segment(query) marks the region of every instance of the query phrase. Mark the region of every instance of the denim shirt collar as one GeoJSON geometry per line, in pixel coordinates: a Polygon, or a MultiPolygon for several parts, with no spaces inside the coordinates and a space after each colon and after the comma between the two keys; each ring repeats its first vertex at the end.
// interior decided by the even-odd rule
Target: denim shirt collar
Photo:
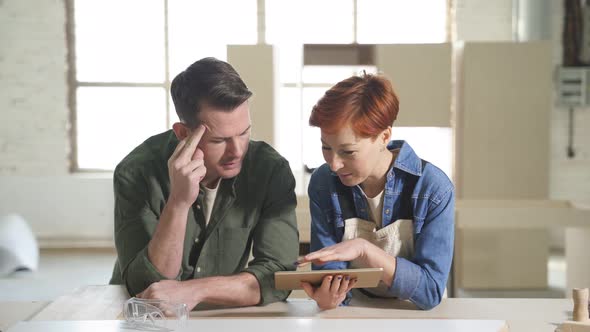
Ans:
{"type": "MultiPolygon", "coordinates": [[[[417,176],[422,176],[422,161],[415,153],[408,143],[402,140],[395,140],[388,143],[387,147],[390,151],[399,148],[400,150],[395,160],[393,165],[389,170],[387,174],[387,179],[385,184],[382,217],[383,226],[387,225],[392,221],[391,219],[393,212],[393,206],[395,202],[395,192],[397,191],[395,178],[394,169],[398,169],[404,172],[417,176]]],[[[352,188],[353,199],[357,216],[366,220],[371,220],[367,203],[360,185],[357,185],[352,188]]],[[[343,213],[340,211],[339,196],[337,192],[332,192],[331,197],[333,205],[337,209],[339,214],[343,213]]],[[[344,221],[339,219],[336,223],[338,227],[344,227],[344,221]]],[[[337,177],[336,173],[330,170],[330,174],[337,177]]]]}
{"type": "Polygon", "coordinates": [[[411,174],[418,176],[422,176],[422,161],[416,154],[409,144],[408,144],[403,140],[395,140],[390,142],[387,147],[389,150],[400,149],[400,151],[397,157],[394,162],[393,168],[396,168],[411,174]]]}

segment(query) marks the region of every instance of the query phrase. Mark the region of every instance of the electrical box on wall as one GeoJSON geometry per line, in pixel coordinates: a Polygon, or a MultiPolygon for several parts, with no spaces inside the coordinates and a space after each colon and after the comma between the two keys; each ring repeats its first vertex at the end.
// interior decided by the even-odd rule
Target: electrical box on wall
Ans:
{"type": "Polygon", "coordinates": [[[559,67],[557,73],[557,104],[561,106],[569,106],[573,107],[590,105],[590,67],[559,67]]]}

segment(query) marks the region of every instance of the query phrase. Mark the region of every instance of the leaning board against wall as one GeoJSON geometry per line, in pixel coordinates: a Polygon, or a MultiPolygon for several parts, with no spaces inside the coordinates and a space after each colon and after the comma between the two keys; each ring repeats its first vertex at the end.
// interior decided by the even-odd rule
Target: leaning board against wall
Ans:
{"type": "Polygon", "coordinates": [[[556,204],[548,200],[550,119],[552,104],[552,79],[551,44],[544,42],[519,43],[507,42],[468,42],[455,48],[455,66],[453,92],[455,111],[455,176],[458,200],[456,208],[457,224],[454,271],[456,288],[473,289],[547,289],[548,234],[549,215],[542,213],[543,209],[552,208],[556,204]]]}
{"type": "Polygon", "coordinates": [[[252,126],[252,138],[264,141],[274,146],[276,141],[274,132],[275,124],[275,94],[279,92],[276,86],[277,82],[275,75],[275,53],[272,45],[229,45],[227,49],[228,61],[238,72],[248,87],[254,94],[250,103],[252,126]]]}
{"type": "Polygon", "coordinates": [[[548,199],[549,173],[550,114],[552,107],[552,79],[551,44],[544,42],[516,43],[509,42],[469,42],[460,47],[456,47],[456,81],[454,88],[456,107],[456,180],[458,199],[548,199]]]}
{"type": "Polygon", "coordinates": [[[416,44],[376,45],[375,50],[375,63],[378,71],[390,79],[400,100],[400,112],[395,123],[395,127],[451,127],[451,60],[452,48],[450,43],[442,43],[440,44],[416,44]]]}

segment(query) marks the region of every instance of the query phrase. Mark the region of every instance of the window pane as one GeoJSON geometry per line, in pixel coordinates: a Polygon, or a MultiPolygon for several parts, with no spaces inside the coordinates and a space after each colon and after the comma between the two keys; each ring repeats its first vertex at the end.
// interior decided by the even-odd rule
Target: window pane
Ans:
{"type": "Polygon", "coordinates": [[[302,126],[307,126],[307,119],[302,119],[301,106],[301,90],[298,88],[282,87],[279,91],[279,111],[275,113],[276,118],[274,122],[278,125],[275,129],[279,134],[277,138],[277,149],[289,162],[293,170],[301,170],[303,165],[302,156],[302,147],[301,143],[302,137],[302,126]]]}
{"type": "Polygon", "coordinates": [[[440,127],[394,127],[392,129],[392,138],[397,139],[406,140],[420,158],[428,161],[435,165],[445,172],[449,178],[453,179],[453,162],[452,129],[440,127]]]}
{"type": "Polygon", "coordinates": [[[303,97],[302,101],[304,125],[303,134],[303,163],[312,169],[321,165],[325,162],[322,154],[319,128],[314,127],[310,127],[307,123],[313,107],[329,88],[330,87],[320,88],[315,87],[311,88],[303,88],[303,97]]]}
{"type": "Polygon", "coordinates": [[[169,25],[170,71],[172,78],[178,73],[194,62],[205,57],[215,57],[221,60],[227,60],[227,53],[226,49],[228,44],[257,44],[257,0],[226,0],[206,1],[184,0],[169,0],[169,25]]]}
{"type": "Polygon", "coordinates": [[[275,47],[278,57],[278,65],[279,81],[282,83],[300,83],[301,71],[303,64],[303,44],[277,44],[275,47]]]}
{"type": "Polygon", "coordinates": [[[165,70],[164,57],[164,7],[162,0],[103,0],[99,1],[91,0],[76,0],[74,5],[75,11],[76,64],[77,80],[88,82],[163,82],[165,70]]]}
{"type": "Polygon", "coordinates": [[[359,43],[377,44],[382,43],[436,43],[445,42],[446,36],[447,0],[357,0],[357,22],[358,26],[357,39],[359,43]]]}
{"type": "Polygon", "coordinates": [[[275,44],[288,41],[294,43],[353,43],[353,0],[266,0],[266,43],[275,44]]]}
{"type": "Polygon", "coordinates": [[[364,70],[368,73],[376,73],[377,71],[376,66],[319,66],[312,65],[308,66],[304,66],[302,76],[303,83],[326,83],[331,86],[351,76],[360,74],[364,70]]]}
{"type": "Polygon", "coordinates": [[[77,122],[78,164],[80,168],[105,169],[113,170],[117,163],[134,148],[150,136],[166,130],[165,99],[165,90],[161,88],[148,88],[80,87],[77,91],[77,122]]]}

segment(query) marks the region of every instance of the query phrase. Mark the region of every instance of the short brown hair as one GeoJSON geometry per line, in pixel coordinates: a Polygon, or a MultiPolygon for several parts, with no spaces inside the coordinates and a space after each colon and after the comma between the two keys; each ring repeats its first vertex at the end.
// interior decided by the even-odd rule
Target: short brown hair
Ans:
{"type": "Polygon", "coordinates": [[[227,111],[231,111],[246,101],[252,96],[252,93],[247,87],[235,69],[228,63],[211,57],[207,57],[197,61],[176,76],[171,83],[171,95],[178,116],[180,120],[186,123],[189,127],[194,128],[199,125],[198,115],[203,107],[213,107],[227,111]]]}

